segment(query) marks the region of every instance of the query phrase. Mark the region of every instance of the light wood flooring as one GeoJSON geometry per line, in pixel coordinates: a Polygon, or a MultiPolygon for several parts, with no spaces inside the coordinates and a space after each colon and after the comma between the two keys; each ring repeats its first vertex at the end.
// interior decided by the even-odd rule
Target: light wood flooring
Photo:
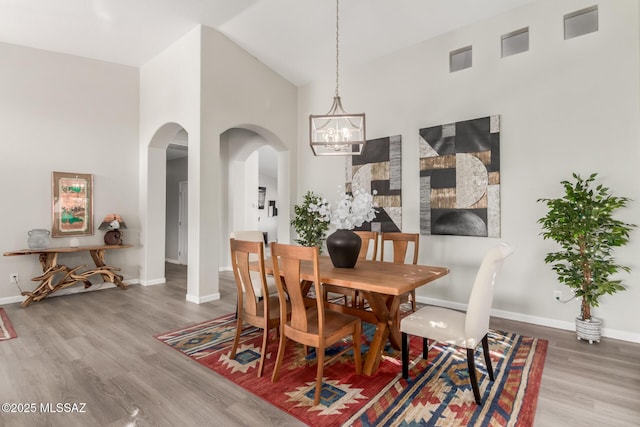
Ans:
{"type": "MultiPolygon", "coordinates": [[[[4,306],[18,334],[18,338],[0,343],[0,403],[37,404],[37,413],[0,413],[0,426],[83,426],[299,426],[300,422],[153,338],[155,334],[165,332],[232,312],[235,308],[235,286],[230,272],[220,273],[222,300],[199,305],[186,302],[186,267],[167,264],[167,284],[149,287],[131,286],[126,290],[116,288],[94,292],[50,298],[21,309],[18,303],[4,306]],[[41,413],[39,404],[86,403],[83,413],[41,413]]],[[[640,345],[608,339],[593,345],[575,339],[575,333],[494,318],[491,327],[546,339],[549,344],[534,426],[640,426],[640,345]]]]}

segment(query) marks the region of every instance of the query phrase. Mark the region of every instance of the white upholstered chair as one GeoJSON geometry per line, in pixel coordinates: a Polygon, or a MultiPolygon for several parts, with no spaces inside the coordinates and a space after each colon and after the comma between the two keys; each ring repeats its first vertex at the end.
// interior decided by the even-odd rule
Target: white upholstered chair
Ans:
{"type": "Polygon", "coordinates": [[[514,251],[508,244],[502,243],[490,249],[486,254],[478,270],[469,299],[466,313],[455,310],[439,307],[427,306],[420,309],[400,321],[400,328],[402,335],[402,378],[408,378],[409,358],[408,335],[423,337],[423,358],[427,359],[428,347],[428,339],[452,345],[466,349],[469,375],[476,403],[480,405],[482,401],[479,390],[474,357],[476,347],[482,342],[483,352],[487,370],[490,380],[494,380],[488,345],[488,339],[489,321],[496,277],[502,267],[504,260],[514,251]]]}

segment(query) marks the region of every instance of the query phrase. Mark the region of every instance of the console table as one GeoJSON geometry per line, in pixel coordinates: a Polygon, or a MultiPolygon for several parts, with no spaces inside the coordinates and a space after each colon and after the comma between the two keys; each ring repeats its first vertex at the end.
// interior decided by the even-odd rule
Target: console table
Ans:
{"type": "Polygon", "coordinates": [[[22,295],[28,297],[20,304],[24,308],[34,301],[40,301],[52,293],[80,282],[84,283],[85,289],[93,285],[89,280],[91,276],[99,274],[105,282],[110,282],[123,289],[129,285],[122,282],[123,276],[116,273],[121,268],[106,265],[104,261],[105,251],[133,247],[129,244],[122,245],[103,245],[38,249],[27,249],[9,252],[5,252],[3,256],[38,255],[43,271],[42,275],[32,278],[33,281],[40,281],[40,285],[32,291],[22,291],[22,295]],[[72,268],[58,264],[58,254],[77,253],[79,252],[89,252],[96,268],[88,268],[88,265],[80,265],[72,268]]]}

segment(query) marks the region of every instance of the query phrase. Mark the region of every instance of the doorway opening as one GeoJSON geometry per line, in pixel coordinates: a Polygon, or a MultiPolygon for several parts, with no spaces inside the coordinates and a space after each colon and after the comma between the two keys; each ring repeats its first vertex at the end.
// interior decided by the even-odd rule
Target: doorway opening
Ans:
{"type": "MultiPolygon", "coordinates": [[[[257,230],[262,231],[265,237],[265,249],[268,253],[268,243],[278,240],[281,232],[279,224],[281,217],[278,210],[281,206],[286,206],[283,202],[282,189],[284,184],[279,177],[279,170],[283,167],[279,161],[280,153],[268,139],[254,131],[242,128],[232,128],[221,134],[221,162],[224,166],[221,172],[222,176],[224,208],[221,214],[223,226],[220,236],[229,236],[232,231],[246,231],[257,230]]],[[[230,270],[228,239],[221,239],[220,254],[220,270],[230,270]]]]}
{"type": "MultiPolygon", "coordinates": [[[[169,257],[179,263],[178,250],[172,255],[167,255],[167,241],[172,228],[167,226],[167,207],[174,204],[167,201],[167,175],[171,173],[172,167],[167,168],[167,147],[174,142],[177,134],[185,129],[172,121],[161,126],[152,137],[146,150],[146,166],[141,175],[142,213],[144,230],[140,239],[144,247],[141,272],[141,284],[146,286],[166,283],[166,274],[172,274],[174,267],[186,270],[187,278],[187,289],[186,300],[197,304],[220,299],[217,271],[230,269],[229,236],[234,229],[245,229],[246,194],[250,196],[257,211],[259,178],[252,182],[250,191],[245,191],[245,174],[258,176],[259,159],[253,164],[247,166],[247,159],[262,146],[271,146],[276,153],[277,165],[277,181],[270,185],[277,189],[277,196],[266,196],[265,219],[269,216],[268,203],[272,199],[277,224],[275,230],[268,234],[268,240],[289,242],[289,210],[285,207],[290,205],[291,153],[278,136],[264,128],[252,125],[231,128],[219,134],[219,144],[211,150],[213,143],[190,136],[188,155],[192,167],[188,170],[189,179],[176,179],[178,197],[174,205],[178,205],[180,181],[187,181],[188,217],[188,266],[166,262],[169,257]],[[202,166],[198,172],[192,170],[194,164],[202,166]],[[247,173],[250,168],[254,175],[247,173]]],[[[254,214],[252,229],[257,230],[258,215],[254,214]]],[[[176,231],[176,248],[180,245],[178,235],[176,231]]]]}
{"type": "Polygon", "coordinates": [[[173,137],[166,150],[166,196],[165,235],[165,258],[166,262],[183,265],[188,265],[188,143],[188,135],[183,128],[173,137]]]}

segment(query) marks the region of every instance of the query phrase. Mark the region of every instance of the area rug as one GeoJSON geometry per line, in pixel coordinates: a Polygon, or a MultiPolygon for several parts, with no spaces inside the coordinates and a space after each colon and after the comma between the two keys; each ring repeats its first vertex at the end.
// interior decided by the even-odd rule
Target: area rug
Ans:
{"type": "Polygon", "coordinates": [[[0,341],[7,340],[18,337],[4,309],[0,307],[0,341]]]}
{"type": "MultiPolygon", "coordinates": [[[[466,353],[448,346],[430,345],[428,361],[422,359],[422,340],[417,338],[410,340],[412,363],[409,382],[401,378],[401,353],[387,345],[380,367],[372,376],[356,375],[351,356],[347,355],[325,368],[321,404],[313,406],[317,365],[313,364],[314,354],[305,355],[301,346],[289,340],[279,380],[272,384],[271,378],[278,347],[275,337],[269,342],[263,377],[257,378],[256,371],[260,356],[262,330],[244,325],[241,341],[234,361],[228,357],[237,325],[233,314],[156,336],[161,341],[311,426],[531,426],[533,422],[548,341],[492,330],[488,336],[496,381],[491,382],[486,374],[480,349],[476,357],[483,405],[476,405],[468,378],[466,353]]],[[[368,350],[368,342],[374,331],[374,325],[363,323],[363,354],[368,350]]]]}

